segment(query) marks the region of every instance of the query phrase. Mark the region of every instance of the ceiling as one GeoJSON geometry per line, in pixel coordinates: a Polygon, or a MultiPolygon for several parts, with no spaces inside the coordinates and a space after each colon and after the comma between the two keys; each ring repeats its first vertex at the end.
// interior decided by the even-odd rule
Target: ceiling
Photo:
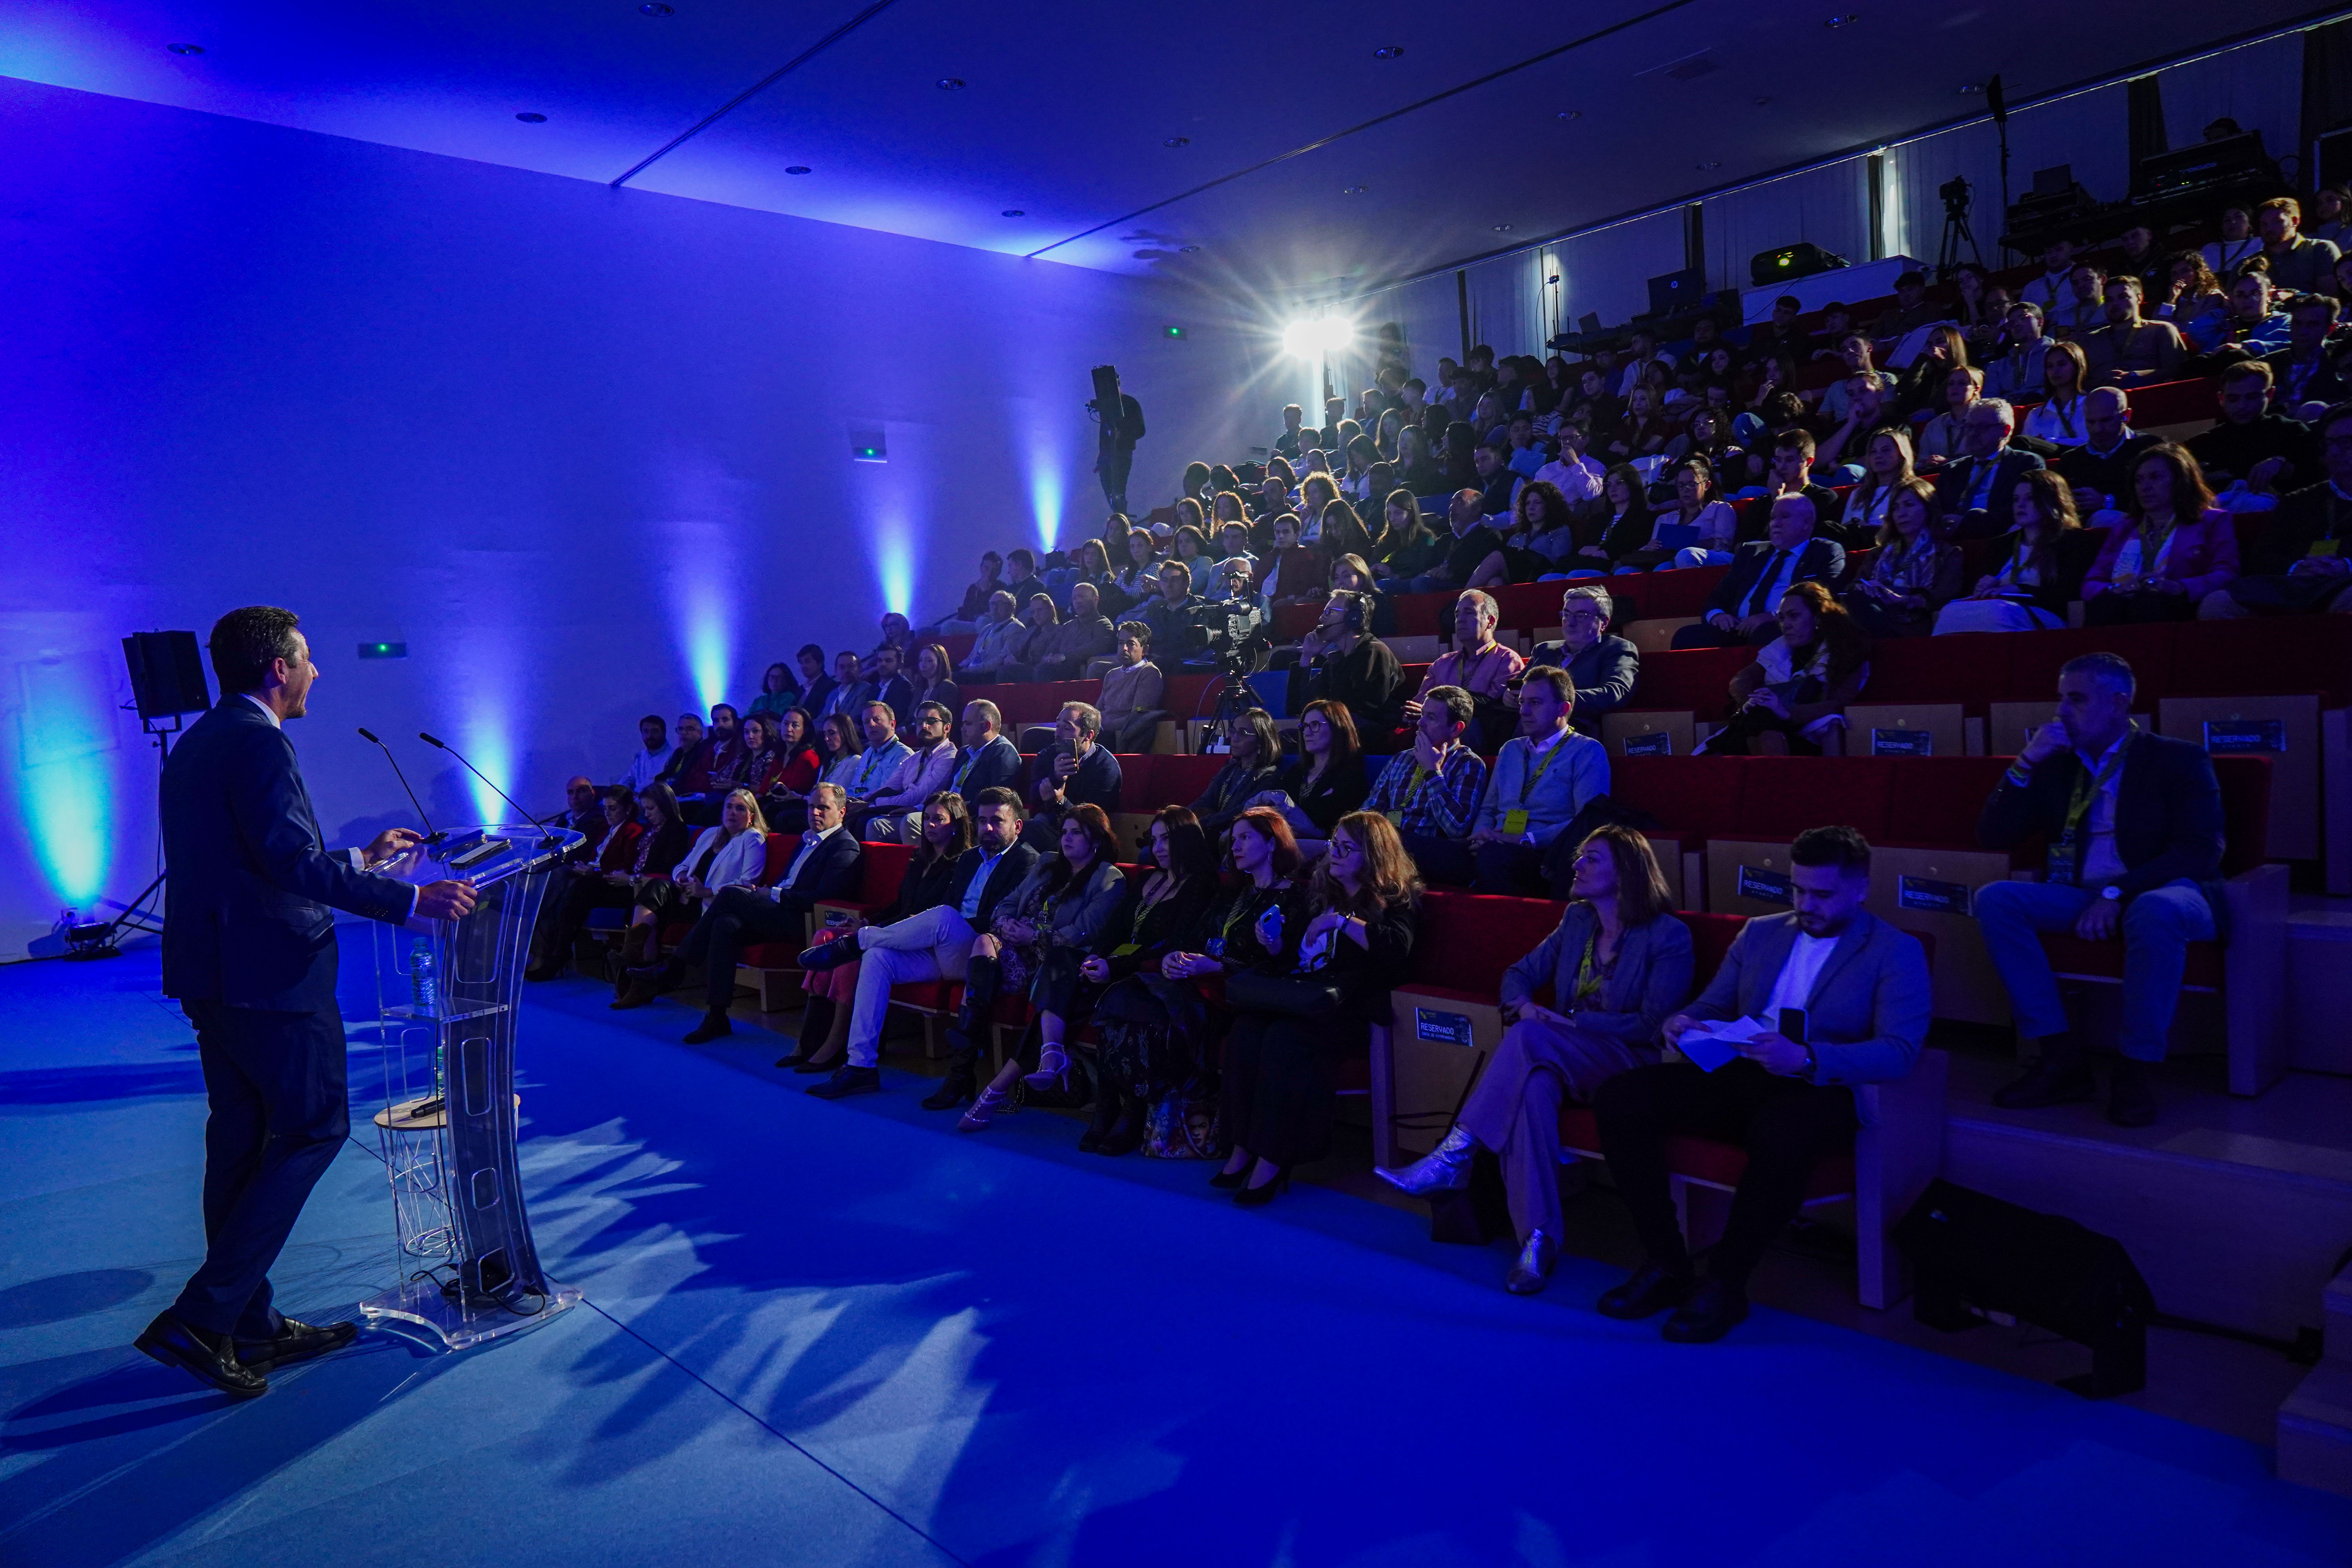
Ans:
{"type": "MultiPolygon", "coordinates": [[[[0,74],[603,183],[709,200],[1105,269],[1160,273],[1271,293],[1405,275],[1951,119],[1982,102],[1959,91],[1999,71],[2013,100],[2178,53],[2217,30],[2212,12],[2095,0],[2068,5],[2063,50],[2048,43],[2048,0],[1967,0],[1943,6],[1868,0],[1643,0],[1257,3],[953,5],[944,0],[679,0],[646,7],[635,0],[0,0],[0,74]],[[2168,12],[2186,31],[2149,27],[2168,12]]],[[[2308,0],[2241,0],[2226,16],[2232,34],[2294,20],[2308,0]]]]}

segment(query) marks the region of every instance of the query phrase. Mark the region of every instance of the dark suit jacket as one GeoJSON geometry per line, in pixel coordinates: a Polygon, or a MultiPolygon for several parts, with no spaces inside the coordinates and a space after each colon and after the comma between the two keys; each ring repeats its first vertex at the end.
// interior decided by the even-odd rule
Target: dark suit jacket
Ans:
{"type": "Polygon", "coordinates": [[[950,785],[969,805],[982,790],[992,787],[1007,787],[1019,791],[1023,761],[1015,743],[1000,732],[976,752],[966,747],[959,755],[955,773],[950,774],[950,785]]]}
{"type": "Polygon", "coordinates": [[[190,727],[165,762],[161,783],[161,823],[171,879],[162,942],[163,992],[169,997],[289,1012],[331,1011],[335,1005],[336,949],[331,909],[393,923],[406,920],[413,906],[413,889],[394,877],[355,869],[347,857],[328,854],[289,739],[245,697],[230,693],[190,727]]]}
{"type": "MultiPolygon", "coordinates": [[[[845,828],[831,834],[800,868],[799,874],[780,886],[777,900],[781,906],[805,910],[819,900],[855,898],[861,889],[863,879],[863,845],[845,828]]],[[[800,852],[796,846],[792,855],[796,858],[800,852]]]]}
{"type": "Polygon", "coordinates": [[[2347,523],[2352,521],[2352,503],[2338,502],[2325,480],[2286,494],[2266,520],[2243,567],[2247,575],[2285,574],[2296,562],[2306,558],[2313,544],[2329,538],[2338,539],[2340,552],[2347,523]]]}
{"type": "MultiPolygon", "coordinates": [[[[1079,763],[1077,769],[1064,784],[1064,807],[1092,803],[1109,814],[1118,812],[1122,776],[1122,768],[1108,746],[1097,743],[1079,763]]],[[[1051,779],[1057,750],[1050,746],[1034,760],[1024,795],[1034,816],[1036,812],[1036,784],[1051,779]]]]}
{"type": "Polygon", "coordinates": [[[1957,537],[1989,537],[2015,530],[2014,507],[2015,488],[2024,474],[2047,466],[2039,456],[2011,445],[2000,456],[1994,479],[1981,514],[1968,515],[1968,500],[1975,489],[1980,460],[1971,457],[1960,458],[1945,469],[1937,485],[1937,502],[1942,513],[1964,517],[1957,537]]]}
{"type": "Polygon", "coordinates": [[[1576,691],[1571,721],[1577,729],[1597,734],[1601,718],[1627,701],[1638,678],[1640,651],[1627,639],[1604,634],[1570,660],[1563,662],[1564,642],[1538,644],[1528,661],[1529,667],[1543,666],[1563,668],[1570,676],[1576,691]]]}
{"type": "MultiPolygon", "coordinates": [[[[1040,858],[1040,851],[1033,846],[1017,841],[997,862],[983,890],[976,917],[970,921],[975,931],[985,931],[998,905],[1024,882],[1040,858]]],[[[960,907],[964,893],[984,857],[978,847],[968,850],[959,860],[944,902],[950,907],[960,907]]]]}
{"type": "MultiPolygon", "coordinates": [[[[1707,613],[1721,611],[1738,617],[1748,614],[1747,603],[1776,552],[1767,542],[1738,545],[1732,563],[1706,605],[1707,613]]],[[[1812,580],[1833,584],[1844,569],[1843,547],[1827,539],[1811,539],[1799,553],[1796,574],[1790,581],[1812,580]]]]}
{"type": "Polygon", "coordinates": [[[800,704],[813,718],[821,712],[826,701],[837,688],[838,683],[831,674],[824,674],[809,684],[800,704]]]}
{"type": "MultiPolygon", "coordinates": [[[[2115,846],[2127,871],[2118,883],[2126,899],[2177,879],[2189,879],[2202,886],[2218,923],[2226,919],[2220,881],[2225,820],[2219,784],[2209,754],[2194,743],[2141,731],[2128,740],[2116,799],[2115,846]]],[[[1987,849],[2006,850],[2035,834],[2054,840],[2063,830],[2065,816],[2083,763],[2071,749],[2045,759],[2032,770],[2030,782],[2022,787],[2002,779],[1980,814],[1979,837],[1987,849]]]]}
{"type": "Polygon", "coordinates": [[[2105,495],[2119,498],[2127,510],[2133,495],[2130,478],[2132,468],[2145,452],[2158,444],[2156,437],[2135,433],[2107,455],[2096,454],[2086,446],[2069,449],[2056,466],[2070,485],[2088,486],[2105,495]]]}
{"type": "Polygon", "coordinates": [[[917,700],[912,685],[903,675],[892,677],[887,682],[877,682],[873,700],[881,700],[892,709],[899,728],[905,729],[910,726],[917,700]]]}
{"type": "MultiPolygon", "coordinates": [[[[1924,951],[1916,937],[1857,910],[1816,976],[1806,1002],[1809,1039],[1816,1050],[1815,1084],[1849,1086],[1901,1079],[1909,1073],[1924,1043],[1932,1010],[1932,988],[1924,951]]],[[[1717,1021],[1762,1016],[1800,933],[1794,913],[1751,918],[1740,931],[1708,986],[1685,1011],[1696,1019],[1717,1021]]]]}

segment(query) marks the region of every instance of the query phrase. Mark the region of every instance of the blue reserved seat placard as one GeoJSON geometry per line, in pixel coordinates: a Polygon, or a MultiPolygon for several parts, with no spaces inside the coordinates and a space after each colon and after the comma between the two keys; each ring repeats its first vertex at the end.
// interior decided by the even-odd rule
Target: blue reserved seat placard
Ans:
{"type": "Polygon", "coordinates": [[[1792,884],[1786,875],[1763,868],[1742,864],[1738,868],[1738,896],[1760,901],[1786,904],[1792,904],[1792,884]]]}
{"type": "Polygon", "coordinates": [[[1622,744],[1622,754],[1627,756],[1672,755],[1672,734],[1662,731],[1644,734],[1625,736],[1622,744]]]}
{"type": "Polygon", "coordinates": [[[1473,1045],[1472,1019],[1466,1015],[1422,1007],[1415,1007],[1416,1036],[1420,1040],[1443,1042],[1465,1047],[1473,1045]]]}
{"type": "Polygon", "coordinates": [[[1899,729],[1874,728],[1870,731],[1872,755],[1927,756],[1933,755],[1933,737],[1930,731],[1899,729]]]}
{"type": "Polygon", "coordinates": [[[1968,916],[1970,911],[1970,889],[1967,885],[1910,876],[1898,877],[1898,907],[1906,910],[1968,916]]]}
{"type": "Polygon", "coordinates": [[[2286,749],[2284,720],[2235,720],[2225,721],[2206,721],[2203,726],[2204,748],[2211,754],[2284,753],[2286,749]]]}

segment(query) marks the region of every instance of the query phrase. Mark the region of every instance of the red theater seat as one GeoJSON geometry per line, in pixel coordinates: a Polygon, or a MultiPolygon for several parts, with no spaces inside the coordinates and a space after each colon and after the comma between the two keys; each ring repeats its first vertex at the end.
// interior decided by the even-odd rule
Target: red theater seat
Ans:
{"type": "Polygon", "coordinates": [[[1888,638],[1873,646],[1866,700],[1874,703],[1958,703],[1980,717],[1986,703],[2007,696],[2011,653],[2018,644],[2030,641],[2032,634],[2008,633],[1888,638]]]}
{"type": "Polygon", "coordinates": [[[1728,683],[1737,672],[1753,660],[1754,650],[1746,648],[1675,650],[1647,655],[1643,659],[1629,706],[1639,710],[1687,710],[1712,719],[1728,706],[1728,683]]]}
{"type": "Polygon", "coordinates": [[[2173,636],[2179,628],[2169,624],[2062,630],[2003,635],[2011,647],[2005,700],[2044,701],[2055,700],[2059,670],[2066,662],[2084,654],[2101,651],[2119,654],[2132,665],[2137,687],[2136,706],[2148,710],[2166,691],[2171,674],[2173,636]]]}
{"type": "Polygon", "coordinates": [[[1739,819],[1747,759],[1729,757],[1638,757],[1612,758],[1612,795],[1654,816],[1667,829],[1700,835],[1731,830],[1739,819]]]}
{"type": "Polygon", "coordinates": [[[1608,577],[1602,584],[1620,605],[1622,619],[1681,618],[1698,616],[1729,567],[1713,566],[1608,577]]]}
{"type": "Polygon", "coordinates": [[[1975,847],[1979,816],[2011,761],[2004,756],[1943,758],[1888,759],[1895,766],[1885,842],[1927,847],[1975,847]]]}

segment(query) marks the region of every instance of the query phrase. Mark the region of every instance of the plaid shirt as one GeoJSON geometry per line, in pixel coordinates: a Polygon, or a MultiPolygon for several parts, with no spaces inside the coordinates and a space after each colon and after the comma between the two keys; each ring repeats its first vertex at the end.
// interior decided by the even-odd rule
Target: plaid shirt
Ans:
{"type": "Polygon", "coordinates": [[[1364,808],[1377,813],[1401,813],[1401,832],[1408,837],[1466,838],[1475,816],[1487,773],[1486,763],[1465,745],[1456,744],[1448,752],[1436,774],[1423,773],[1411,750],[1395,755],[1382,773],[1364,808]]]}

